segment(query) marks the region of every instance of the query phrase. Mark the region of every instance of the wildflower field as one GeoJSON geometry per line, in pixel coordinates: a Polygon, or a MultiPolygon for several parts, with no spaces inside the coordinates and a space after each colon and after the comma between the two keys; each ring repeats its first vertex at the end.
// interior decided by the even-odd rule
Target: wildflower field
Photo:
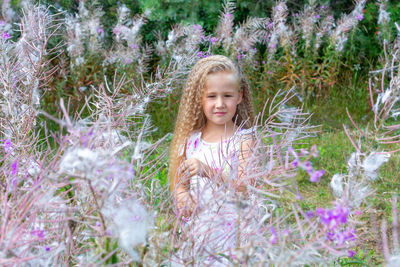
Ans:
{"type": "MultiPolygon", "coordinates": [[[[3,0],[1,4],[0,29],[0,266],[204,266],[204,259],[223,257],[233,266],[400,266],[399,218],[400,168],[400,4],[395,1],[382,0],[330,1],[162,1],[146,0],[124,1],[54,1],[3,0]],[[236,61],[248,78],[256,111],[256,142],[246,174],[257,183],[246,186],[252,198],[221,193],[215,196],[215,206],[229,197],[237,208],[236,231],[243,241],[232,251],[208,250],[205,243],[212,232],[214,221],[195,227],[181,227],[185,222],[177,215],[168,180],[168,153],[182,90],[192,66],[200,59],[215,54],[225,55],[236,61]],[[206,237],[201,243],[198,236],[206,237]]],[[[227,234],[232,224],[226,222],[227,234]]],[[[220,224],[227,218],[217,218],[220,224]]]]}

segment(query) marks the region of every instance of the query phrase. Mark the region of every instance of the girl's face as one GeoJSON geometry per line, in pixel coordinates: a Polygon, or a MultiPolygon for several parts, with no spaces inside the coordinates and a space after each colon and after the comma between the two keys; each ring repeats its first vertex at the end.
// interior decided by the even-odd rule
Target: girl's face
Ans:
{"type": "Polygon", "coordinates": [[[238,105],[242,100],[243,92],[239,92],[237,79],[233,72],[218,72],[208,75],[205,84],[205,91],[202,100],[202,106],[208,123],[219,125],[229,124],[233,123],[232,119],[235,114],[238,105]]]}

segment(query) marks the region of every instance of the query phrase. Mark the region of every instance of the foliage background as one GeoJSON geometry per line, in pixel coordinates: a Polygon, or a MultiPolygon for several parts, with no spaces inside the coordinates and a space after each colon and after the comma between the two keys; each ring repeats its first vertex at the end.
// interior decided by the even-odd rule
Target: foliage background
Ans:
{"type": "MultiPolygon", "coordinates": [[[[317,55],[302,47],[303,43],[299,41],[297,57],[292,58],[282,49],[278,50],[276,57],[279,63],[246,69],[253,91],[253,96],[257,111],[261,110],[267,98],[272,96],[280,89],[289,89],[294,85],[305,90],[301,95],[302,101],[296,100],[293,105],[303,105],[306,110],[314,113],[311,122],[316,125],[321,125],[321,133],[319,137],[308,142],[317,144],[321,152],[320,158],[313,163],[319,168],[325,168],[328,178],[338,172],[344,172],[346,168],[345,161],[351,152],[351,147],[342,129],[342,124],[351,125],[346,112],[346,107],[356,121],[364,127],[370,116],[371,107],[368,103],[368,81],[371,76],[369,72],[382,67],[384,55],[382,41],[378,36],[377,20],[379,8],[378,1],[367,1],[363,19],[355,29],[350,32],[343,53],[337,55],[327,48],[321,51],[317,55]]],[[[166,1],[145,0],[131,1],[110,1],[97,1],[105,12],[100,21],[104,27],[106,47],[112,47],[112,27],[116,24],[118,6],[123,3],[130,9],[132,14],[141,14],[147,9],[153,9],[140,31],[144,43],[154,43],[159,35],[166,39],[171,28],[177,23],[200,24],[207,34],[211,34],[217,26],[223,1],[180,1],[176,0],[166,1]]],[[[51,82],[41,101],[42,108],[48,113],[58,117],[62,113],[58,105],[60,97],[71,102],[71,108],[77,110],[82,106],[85,98],[91,93],[80,89],[92,85],[96,87],[103,83],[104,74],[112,76],[115,70],[101,67],[100,58],[90,54],[88,60],[82,68],[58,74],[51,82]]],[[[151,102],[146,108],[158,130],[153,132],[149,139],[155,140],[173,131],[181,90],[176,90],[171,94],[160,100],[151,102]]],[[[375,182],[377,193],[372,201],[377,217],[390,216],[390,204],[385,194],[400,193],[398,186],[399,156],[392,157],[381,179],[375,182]]],[[[235,26],[244,21],[249,17],[269,17],[276,1],[246,1],[238,0],[234,14],[235,26]]],[[[304,205],[316,207],[331,200],[327,178],[318,184],[308,184],[306,176],[301,174],[296,177],[306,197],[304,205]],[[316,190],[317,194],[309,194],[311,188],[316,190]]],[[[374,252],[379,248],[374,240],[361,245],[357,251],[361,264],[373,264],[382,258],[374,252]]],[[[338,0],[325,2],[315,1],[331,8],[336,19],[344,13],[349,13],[354,7],[353,1],[338,0]]],[[[78,12],[79,1],[39,1],[50,7],[53,12],[60,10],[73,14],[78,12]]],[[[400,20],[400,2],[392,0],[388,2],[388,10],[392,23],[400,20]]],[[[295,14],[301,11],[306,1],[293,1],[287,1],[289,12],[288,22],[291,23],[295,14]]],[[[154,53],[151,58],[149,71],[143,74],[149,78],[155,71],[162,59],[154,53]]],[[[262,62],[267,56],[267,45],[257,44],[258,52],[254,61],[262,62]]],[[[391,43],[397,36],[395,26],[391,23],[387,37],[391,43]]],[[[162,183],[166,184],[166,173],[164,168],[155,175],[162,183]]],[[[51,64],[63,64],[62,57],[51,64]]],[[[50,129],[57,130],[59,125],[55,124],[50,125],[50,129]]],[[[13,0],[11,5],[18,6],[19,0],[13,0]]],[[[54,46],[59,41],[55,37],[54,46]]],[[[342,263],[346,264],[347,258],[342,263]]]]}

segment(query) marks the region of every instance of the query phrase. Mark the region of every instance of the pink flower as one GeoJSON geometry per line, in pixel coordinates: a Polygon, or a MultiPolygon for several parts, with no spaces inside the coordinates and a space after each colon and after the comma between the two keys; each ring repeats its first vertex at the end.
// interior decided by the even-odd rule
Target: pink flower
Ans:
{"type": "Polygon", "coordinates": [[[12,173],[11,173],[13,176],[17,174],[18,168],[18,161],[17,160],[11,165],[12,173]]]}
{"type": "Polygon", "coordinates": [[[355,16],[359,21],[361,21],[363,20],[363,14],[362,13],[355,16]]]}
{"type": "Polygon", "coordinates": [[[11,139],[2,140],[4,141],[4,149],[5,153],[9,153],[10,152],[12,148],[12,144],[11,139]]]}
{"type": "Polygon", "coordinates": [[[323,174],[324,176],[325,170],[317,170],[319,171],[314,171],[310,176],[310,181],[313,182],[318,182],[321,176],[322,178],[323,174]]]}
{"type": "Polygon", "coordinates": [[[104,34],[104,29],[103,31],[102,27],[98,27],[97,29],[97,33],[102,34],[104,34]]]}
{"type": "Polygon", "coordinates": [[[193,27],[195,30],[201,31],[202,30],[202,26],[198,24],[194,24],[193,27]]]}
{"type": "Polygon", "coordinates": [[[348,250],[348,257],[352,258],[353,257],[355,256],[356,252],[352,250],[348,250]]]}
{"type": "Polygon", "coordinates": [[[272,236],[271,234],[270,240],[269,240],[271,244],[276,244],[277,240],[277,235],[275,230],[274,227],[271,227],[270,229],[272,236]]]}
{"type": "Polygon", "coordinates": [[[37,236],[40,240],[41,241],[43,241],[44,237],[44,230],[36,229],[37,230],[33,230],[31,231],[31,235],[37,236]]]}
{"type": "Polygon", "coordinates": [[[295,159],[292,163],[293,168],[294,167],[297,167],[298,165],[298,159],[295,159]]]}
{"type": "Polygon", "coordinates": [[[2,35],[3,39],[7,40],[7,39],[11,38],[8,32],[3,33],[3,37],[2,35]]]}
{"type": "Polygon", "coordinates": [[[113,27],[113,32],[115,35],[119,34],[119,29],[120,28],[116,27],[114,29],[113,27]]]}
{"type": "Polygon", "coordinates": [[[210,43],[213,44],[218,41],[218,38],[214,37],[211,37],[210,39],[210,43]]]}

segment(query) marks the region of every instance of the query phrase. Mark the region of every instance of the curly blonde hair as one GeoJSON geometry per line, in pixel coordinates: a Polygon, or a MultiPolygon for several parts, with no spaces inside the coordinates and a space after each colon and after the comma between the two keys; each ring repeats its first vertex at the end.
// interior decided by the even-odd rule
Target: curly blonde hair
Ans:
{"type": "Polygon", "coordinates": [[[193,67],[187,79],[181,99],[177,118],[173,137],[170,149],[169,175],[171,190],[172,193],[177,182],[177,171],[183,157],[179,153],[183,147],[192,131],[201,129],[206,124],[206,118],[202,108],[202,101],[207,75],[219,72],[233,72],[238,79],[239,83],[239,91],[243,92],[242,102],[238,105],[235,116],[231,119],[238,125],[243,125],[243,128],[251,128],[254,122],[254,110],[251,98],[250,86],[246,78],[241,71],[239,66],[226,56],[218,55],[214,55],[199,60],[193,67]]]}

